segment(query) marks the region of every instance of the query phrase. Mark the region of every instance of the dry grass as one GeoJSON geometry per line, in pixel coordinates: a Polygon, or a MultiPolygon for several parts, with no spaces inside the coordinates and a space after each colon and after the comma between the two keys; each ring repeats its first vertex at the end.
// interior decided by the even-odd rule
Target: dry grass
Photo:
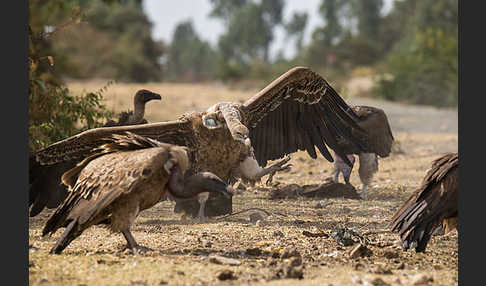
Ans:
{"type": "MultiPolygon", "coordinates": [[[[340,198],[315,199],[305,198],[269,200],[270,191],[295,183],[300,185],[319,184],[331,175],[332,165],[321,157],[313,161],[306,153],[299,152],[292,155],[293,168],[289,172],[276,175],[273,180],[280,185],[269,187],[261,185],[233,196],[234,212],[256,206],[275,214],[265,218],[262,226],[249,222],[247,213],[220,220],[212,220],[204,225],[182,220],[172,212],[173,203],[165,201],[139,215],[132,233],[139,243],[155,250],[146,254],[134,256],[122,251],[125,241],[121,234],[112,234],[102,227],[94,227],[88,230],[66,248],[62,255],[49,255],[48,251],[63,231],[59,231],[51,237],[40,237],[41,227],[53,210],[44,211],[29,221],[29,243],[32,247],[29,257],[29,280],[32,285],[255,285],[368,285],[377,277],[392,285],[411,285],[415,274],[424,274],[433,279],[432,285],[457,285],[458,265],[457,232],[432,238],[426,253],[404,252],[396,246],[397,236],[385,230],[390,217],[418,186],[432,160],[444,152],[457,151],[457,131],[443,130],[439,133],[427,132],[414,132],[412,121],[395,120],[394,113],[404,117],[407,110],[418,109],[393,106],[401,113],[389,112],[393,130],[406,130],[393,133],[404,151],[380,160],[380,170],[376,175],[366,201],[340,198]],[[301,234],[304,230],[329,234],[340,225],[354,228],[371,239],[372,256],[352,259],[347,256],[352,246],[340,246],[330,237],[308,237],[301,234]],[[304,279],[272,279],[283,260],[271,258],[272,254],[280,252],[286,247],[296,247],[302,256],[304,279]],[[210,263],[208,257],[211,253],[239,259],[242,263],[238,266],[229,266],[210,263]],[[223,269],[233,270],[236,280],[218,281],[217,274],[223,269]],[[259,248],[263,253],[249,256],[245,251],[250,248],[259,248]],[[323,208],[315,208],[320,199],[332,203],[323,208]],[[388,274],[373,273],[377,267],[392,272],[388,274]],[[390,252],[397,257],[387,259],[390,252]]],[[[253,92],[233,91],[217,85],[161,84],[152,83],[143,85],[120,84],[110,87],[106,95],[107,105],[118,111],[131,108],[131,99],[136,90],[143,87],[161,93],[163,102],[150,102],[147,107],[147,120],[152,121],[175,119],[184,112],[195,109],[204,109],[221,100],[246,100],[253,92]]],[[[71,90],[93,90],[105,83],[70,83],[71,90]]],[[[429,119],[425,124],[440,124],[444,114],[426,113],[429,119]]],[[[351,183],[357,188],[361,187],[356,168],[351,177],[351,183]]]]}

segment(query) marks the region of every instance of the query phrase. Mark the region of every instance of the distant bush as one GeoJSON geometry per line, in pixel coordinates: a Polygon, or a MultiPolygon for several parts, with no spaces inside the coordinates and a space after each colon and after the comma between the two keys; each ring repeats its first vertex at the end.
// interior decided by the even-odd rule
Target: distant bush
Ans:
{"type": "Polygon", "coordinates": [[[434,1],[417,1],[415,6],[411,24],[407,26],[405,37],[398,42],[394,48],[382,63],[382,73],[391,74],[391,77],[382,77],[378,82],[375,92],[376,96],[390,100],[394,100],[418,104],[426,104],[440,107],[451,106],[457,106],[458,100],[458,6],[457,0],[438,0],[434,1]]]}
{"type": "Polygon", "coordinates": [[[387,58],[386,62],[387,72],[392,74],[392,77],[383,77],[378,80],[377,88],[373,91],[377,96],[388,100],[401,101],[416,104],[424,104],[442,107],[449,106],[457,106],[458,100],[458,84],[457,39],[457,35],[446,34],[440,29],[429,28],[425,30],[419,30],[414,34],[412,39],[409,39],[412,43],[404,48],[398,49],[387,58]]]}

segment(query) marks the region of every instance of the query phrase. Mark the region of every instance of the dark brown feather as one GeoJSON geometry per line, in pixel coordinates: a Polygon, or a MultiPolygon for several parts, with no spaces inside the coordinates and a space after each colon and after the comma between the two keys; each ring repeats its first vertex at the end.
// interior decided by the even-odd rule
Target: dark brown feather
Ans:
{"type": "MultiPolygon", "coordinates": [[[[319,75],[304,67],[296,67],[283,74],[258,93],[245,102],[240,108],[244,119],[244,123],[250,130],[250,137],[252,141],[259,134],[251,131],[259,125],[265,126],[265,130],[272,129],[271,138],[264,138],[262,144],[267,146],[273,143],[274,138],[283,138],[284,130],[288,130],[288,134],[296,134],[294,143],[288,147],[284,144],[275,144],[272,148],[273,152],[267,152],[266,148],[255,148],[256,157],[261,166],[265,166],[268,160],[281,158],[291,150],[306,150],[313,159],[315,152],[314,146],[318,142],[314,139],[317,134],[309,134],[314,127],[307,128],[306,123],[315,121],[311,119],[305,119],[310,116],[306,112],[308,106],[321,105],[327,114],[317,114],[325,122],[331,121],[333,127],[327,135],[332,136],[339,134],[348,140],[360,150],[365,150],[366,146],[362,139],[366,134],[355,122],[356,115],[331,86],[319,75]],[[350,129],[359,130],[361,137],[355,136],[350,129]],[[290,120],[280,120],[276,126],[273,117],[279,119],[284,117],[290,120]],[[294,126],[291,119],[296,119],[298,123],[294,126]],[[279,112],[285,112],[281,117],[279,112]],[[271,120],[265,120],[268,116],[271,120]]],[[[319,141],[324,142],[331,141],[321,137],[319,141]]],[[[320,132],[318,136],[326,136],[320,132]]],[[[293,141],[285,139],[289,144],[293,141]]]]}
{"type": "Polygon", "coordinates": [[[420,186],[414,193],[400,208],[391,218],[390,229],[399,233],[402,243],[402,247],[406,249],[414,247],[417,252],[422,252],[426,250],[427,245],[434,230],[441,225],[446,219],[457,218],[458,214],[458,153],[448,153],[435,160],[430,168],[427,172],[420,186]]]}
{"type": "MultiPolygon", "coordinates": [[[[366,145],[368,146],[368,152],[377,154],[381,157],[387,157],[390,153],[394,139],[388,119],[384,111],[378,108],[370,106],[353,106],[352,109],[358,117],[357,124],[368,133],[367,137],[363,137],[363,141],[366,141],[366,145]]],[[[342,136],[338,136],[337,141],[346,154],[359,154],[361,151],[342,136]]],[[[354,136],[359,136],[361,135],[353,130],[352,132],[354,136]]]]}

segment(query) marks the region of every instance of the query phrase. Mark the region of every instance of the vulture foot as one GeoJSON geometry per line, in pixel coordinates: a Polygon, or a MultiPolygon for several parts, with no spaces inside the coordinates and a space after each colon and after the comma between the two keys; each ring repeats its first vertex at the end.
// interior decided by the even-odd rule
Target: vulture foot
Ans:
{"type": "Polygon", "coordinates": [[[153,251],[154,250],[144,246],[142,246],[137,243],[131,234],[129,230],[124,230],[126,231],[122,231],[122,233],[127,241],[127,244],[124,250],[128,249],[134,253],[132,254],[141,254],[149,251],[153,251]]]}
{"type": "Polygon", "coordinates": [[[261,174],[269,174],[269,176],[266,182],[266,186],[270,185],[273,180],[273,176],[274,176],[276,172],[290,170],[290,167],[294,165],[290,164],[284,165],[285,164],[291,159],[290,156],[286,156],[285,158],[278,162],[262,170],[261,174]]]}
{"type": "Polygon", "coordinates": [[[137,244],[136,246],[132,247],[131,246],[127,244],[125,248],[124,247],[124,251],[128,250],[131,253],[135,255],[138,254],[145,254],[145,253],[153,251],[153,249],[140,245],[137,244]]]}
{"type": "Polygon", "coordinates": [[[360,195],[361,199],[366,200],[367,198],[367,186],[365,185],[363,185],[360,195]]]}

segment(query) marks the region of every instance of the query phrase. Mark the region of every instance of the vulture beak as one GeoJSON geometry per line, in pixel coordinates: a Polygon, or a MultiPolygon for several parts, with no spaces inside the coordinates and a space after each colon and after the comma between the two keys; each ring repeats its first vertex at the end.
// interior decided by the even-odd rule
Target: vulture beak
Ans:
{"type": "Polygon", "coordinates": [[[159,94],[155,93],[147,93],[145,94],[144,95],[144,102],[149,102],[147,101],[158,99],[156,100],[161,100],[161,96],[159,94]]]}
{"type": "Polygon", "coordinates": [[[225,196],[227,198],[231,198],[235,192],[235,191],[232,187],[232,186],[227,184],[221,180],[217,179],[218,180],[212,180],[211,185],[210,187],[209,185],[208,191],[212,192],[216,192],[221,194],[225,196]]]}

